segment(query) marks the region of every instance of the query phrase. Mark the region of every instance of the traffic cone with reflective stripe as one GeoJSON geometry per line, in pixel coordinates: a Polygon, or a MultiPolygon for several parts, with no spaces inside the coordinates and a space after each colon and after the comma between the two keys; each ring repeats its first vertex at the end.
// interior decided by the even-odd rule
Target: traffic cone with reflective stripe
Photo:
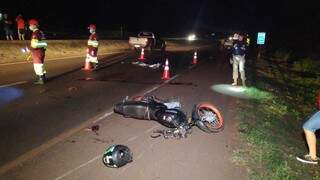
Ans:
{"type": "Polygon", "coordinates": [[[194,54],[194,56],[191,64],[194,65],[198,64],[197,63],[197,51],[195,51],[194,54]]]}
{"type": "Polygon", "coordinates": [[[142,47],[141,52],[139,60],[141,61],[144,61],[145,60],[144,53],[144,48],[143,49],[142,47]]]}
{"type": "Polygon", "coordinates": [[[165,64],[164,70],[162,78],[164,80],[169,80],[170,79],[169,64],[168,59],[166,59],[165,64]]]}
{"type": "MultiPolygon", "coordinates": [[[[87,54],[87,58],[86,56],[84,68],[81,69],[84,70],[89,70],[87,71],[92,70],[92,66],[91,63],[88,58],[89,58],[89,55],[87,54]]],[[[87,48],[87,52],[88,53],[88,49],[87,48]]]]}
{"type": "Polygon", "coordinates": [[[92,70],[91,62],[87,61],[85,61],[85,64],[83,70],[92,70]]]}

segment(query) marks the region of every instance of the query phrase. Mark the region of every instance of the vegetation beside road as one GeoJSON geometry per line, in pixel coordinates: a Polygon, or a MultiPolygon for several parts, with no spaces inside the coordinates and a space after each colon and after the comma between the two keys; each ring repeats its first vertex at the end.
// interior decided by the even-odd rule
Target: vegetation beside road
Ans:
{"type": "Polygon", "coordinates": [[[239,130],[244,146],[234,153],[233,160],[238,164],[247,166],[249,171],[249,179],[320,179],[320,171],[318,165],[307,165],[297,161],[295,156],[306,154],[308,151],[303,135],[302,125],[307,118],[316,111],[315,100],[316,93],[319,89],[320,81],[319,71],[320,65],[317,60],[309,57],[296,59],[290,52],[282,51],[277,51],[269,54],[260,59],[252,61],[247,68],[252,72],[248,72],[250,84],[257,90],[251,92],[251,95],[256,97],[248,101],[239,101],[238,118],[240,121],[239,130]]]}

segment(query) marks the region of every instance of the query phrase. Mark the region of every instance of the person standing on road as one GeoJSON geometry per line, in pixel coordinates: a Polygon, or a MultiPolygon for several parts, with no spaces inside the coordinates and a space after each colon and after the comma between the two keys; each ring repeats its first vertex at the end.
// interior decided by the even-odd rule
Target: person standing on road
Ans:
{"type": "Polygon", "coordinates": [[[235,34],[233,38],[234,39],[234,43],[232,49],[232,57],[231,62],[233,66],[233,81],[232,85],[237,85],[238,77],[238,69],[239,69],[243,86],[246,86],[245,82],[246,78],[245,73],[245,57],[246,45],[243,41],[243,36],[241,35],[235,34]]]}
{"type": "Polygon", "coordinates": [[[94,68],[97,68],[98,64],[97,51],[98,53],[98,46],[99,44],[97,35],[96,30],[96,26],[93,24],[91,24],[88,28],[91,35],[89,37],[87,44],[87,51],[86,62],[94,63],[93,64],[94,68]]]}
{"type": "Polygon", "coordinates": [[[16,17],[17,27],[17,28],[19,40],[25,40],[25,23],[24,19],[23,19],[21,14],[20,14],[16,17]]]}
{"type": "Polygon", "coordinates": [[[319,160],[320,160],[317,156],[317,152],[316,147],[317,149],[316,142],[316,137],[315,132],[320,129],[320,93],[318,93],[317,102],[317,112],[316,112],[303,124],[303,128],[309,151],[309,153],[305,155],[296,157],[297,160],[304,163],[311,164],[318,164],[319,160]]]}
{"type": "Polygon", "coordinates": [[[46,76],[46,71],[44,65],[45,52],[47,45],[47,43],[43,40],[45,39],[44,36],[43,32],[38,29],[39,28],[39,24],[37,20],[33,19],[32,19],[30,20],[29,21],[29,28],[32,32],[30,48],[32,56],[34,69],[35,73],[38,77],[38,79],[33,83],[36,84],[44,84],[46,80],[45,74],[46,76]]]}
{"type": "Polygon", "coordinates": [[[13,34],[12,27],[13,23],[9,16],[7,15],[9,14],[5,14],[3,15],[4,27],[5,35],[7,40],[13,40],[13,34]]]}

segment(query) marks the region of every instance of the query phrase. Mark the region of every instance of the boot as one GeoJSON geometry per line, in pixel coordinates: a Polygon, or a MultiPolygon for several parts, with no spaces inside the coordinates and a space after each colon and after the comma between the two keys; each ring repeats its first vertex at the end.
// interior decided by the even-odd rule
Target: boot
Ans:
{"type": "Polygon", "coordinates": [[[235,86],[237,86],[238,82],[237,84],[237,79],[234,79],[233,83],[230,85],[235,86]]]}
{"type": "Polygon", "coordinates": [[[93,66],[94,69],[97,69],[98,67],[98,63],[94,63],[93,66]]]}
{"type": "Polygon", "coordinates": [[[245,80],[242,80],[242,86],[245,87],[246,87],[246,85],[245,80]]]}
{"type": "Polygon", "coordinates": [[[43,74],[42,79],[43,77],[43,82],[46,83],[47,81],[46,74],[43,74]]]}
{"type": "Polygon", "coordinates": [[[43,76],[38,76],[38,80],[34,82],[34,84],[43,85],[44,83],[44,76],[42,75],[43,76]]]}

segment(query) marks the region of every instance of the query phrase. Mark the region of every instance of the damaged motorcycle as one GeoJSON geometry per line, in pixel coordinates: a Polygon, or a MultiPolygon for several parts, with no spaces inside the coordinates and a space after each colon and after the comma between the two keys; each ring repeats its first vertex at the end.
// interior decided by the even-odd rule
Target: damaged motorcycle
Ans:
{"type": "Polygon", "coordinates": [[[160,99],[154,96],[139,96],[131,99],[127,98],[114,106],[114,112],[122,115],[127,118],[132,118],[144,120],[151,120],[156,121],[166,127],[168,129],[154,131],[151,137],[155,138],[162,135],[166,138],[173,137],[178,139],[185,138],[192,133],[192,126],[196,126],[203,131],[207,133],[216,133],[222,131],[224,126],[224,120],[219,110],[213,105],[209,103],[200,103],[194,106],[192,113],[191,118],[187,118],[186,114],[181,110],[181,106],[180,102],[160,99]]]}

